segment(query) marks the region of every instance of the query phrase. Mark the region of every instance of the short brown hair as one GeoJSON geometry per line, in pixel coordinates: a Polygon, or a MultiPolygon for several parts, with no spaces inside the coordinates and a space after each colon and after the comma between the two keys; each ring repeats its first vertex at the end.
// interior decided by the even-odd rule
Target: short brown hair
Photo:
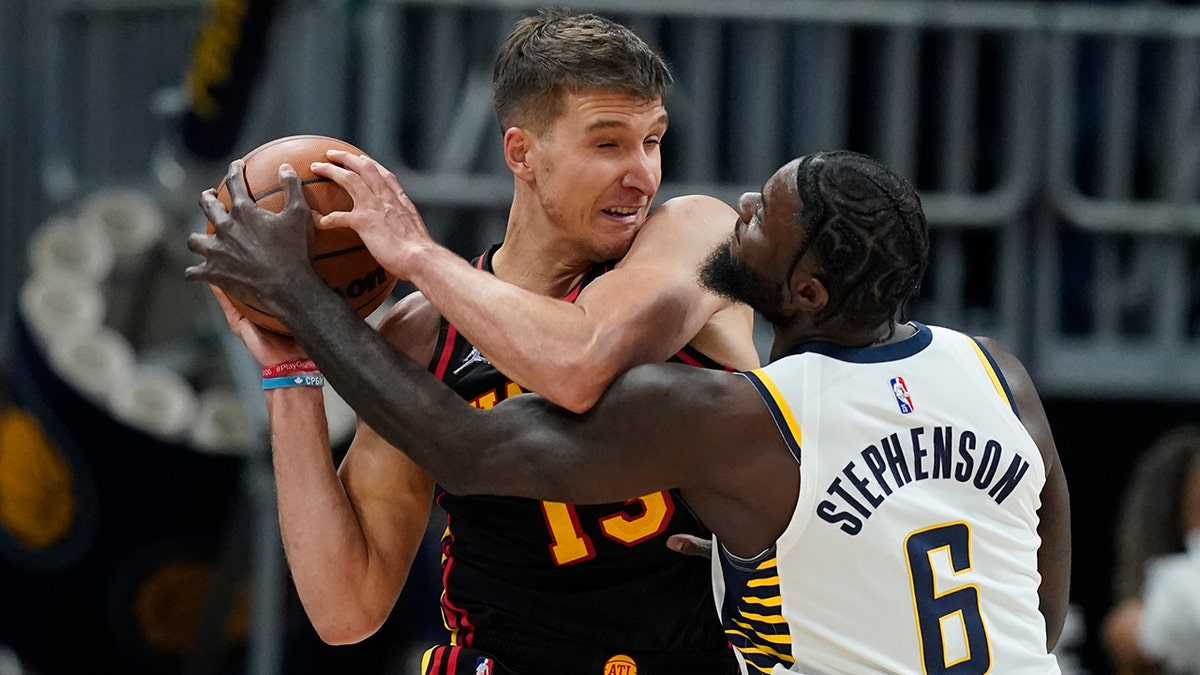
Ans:
{"type": "Polygon", "coordinates": [[[536,131],[546,128],[561,114],[560,99],[564,92],[595,88],[621,92],[651,100],[657,98],[665,102],[674,81],[663,58],[627,27],[595,14],[573,14],[562,8],[549,8],[520,21],[501,47],[495,61],[493,75],[493,100],[495,112],[502,131],[512,126],[527,126],[536,131]]]}

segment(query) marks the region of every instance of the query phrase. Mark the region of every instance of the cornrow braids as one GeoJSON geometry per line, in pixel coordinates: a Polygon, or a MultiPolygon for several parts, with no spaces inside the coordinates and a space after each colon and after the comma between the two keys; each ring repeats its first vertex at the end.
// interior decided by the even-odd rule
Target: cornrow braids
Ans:
{"type": "Polygon", "coordinates": [[[926,223],[919,198],[912,186],[896,173],[868,156],[848,151],[831,151],[802,157],[796,172],[797,192],[804,206],[800,217],[805,233],[805,239],[793,262],[792,270],[810,248],[818,255],[819,275],[829,294],[829,302],[817,319],[819,323],[839,315],[869,325],[903,317],[908,301],[919,289],[925,270],[929,245],[926,223]]]}

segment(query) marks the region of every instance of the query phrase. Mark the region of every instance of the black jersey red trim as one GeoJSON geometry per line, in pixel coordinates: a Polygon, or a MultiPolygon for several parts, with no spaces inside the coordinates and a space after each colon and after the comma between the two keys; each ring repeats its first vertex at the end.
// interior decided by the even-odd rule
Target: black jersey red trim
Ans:
{"type": "MultiPolygon", "coordinates": [[[[508,497],[452,494],[437,486],[435,499],[446,515],[447,526],[442,539],[443,617],[454,645],[496,655],[497,662],[519,673],[603,672],[605,663],[616,654],[627,654],[637,661],[639,675],[657,675],[683,672],[726,675],[738,672],[735,658],[715,612],[709,561],[669,550],[664,543],[673,533],[708,538],[712,536],[674,489],[618,503],[577,505],[508,497]]],[[[468,338],[443,319],[429,369],[466,400],[483,409],[524,391],[491,365],[468,338]]],[[[688,346],[669,360],[695,366],[728,369],[688,346]]],[[[595,265],[562,299],[576,301],[582,288],[614,265],[595,265]]],[[[492,271],[491,261],[497,246],[472,261],[479,270],[492,271]]]]}

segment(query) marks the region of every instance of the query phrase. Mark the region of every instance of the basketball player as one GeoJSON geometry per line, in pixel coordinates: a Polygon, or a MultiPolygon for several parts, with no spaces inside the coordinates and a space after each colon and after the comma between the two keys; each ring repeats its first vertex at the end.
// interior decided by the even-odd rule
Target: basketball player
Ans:
{"type": "MultiPolygon", "coordinates": [[[[326,225],[355,227],[384,266],[424,291],[405,298],[383,318],[378,330],[393,346],[430,369],[473,405],[484,409],[523,390],[534,390],[573,410],[587,410],[616,375],[635,364],[670,359],[704,367],[756,367],[750,308],[702,289],[693,272],[711,248],[730,234],[738,214],[715,198],[689,197],[670,200],[646,219],[661,179],[659,145],[668,127],[664,104],[672,79],[662,59],[626,28],[600,17],[555,11],[522,20],[501,50],[495,66],[495,103],[515,188],[505,240],[470,263],[433,243],[394,177],[368,158],[340,155],[316,168],[352,191],[355,210],[328,219],[326,225]]],[[[528,499],[482,497],[443,488],[366,425],[360,425],[341,467],[332,470],[320,393],[289,388],[268,391],[282,533],[292,575],[307,613],[322,639],[334,644],[360,641],[381,627],[401,590],[426,527],[433,498],[449,517],[443,540],[443,615],[452,643],[426,654],[426,673],[473,672],[483,658],[493,673],[603,673],[629,659],[640,673],[734,674],[738,666],[714,611],[708,560],[679,554],[666,544],[711,536],[675,491],[651,491],[609,503],[582,506],[528,499]]],[[[302,358],[300,347],[235,320],[233,326],[264,366],[302,358]]],[[[234,205],[239,230],[275,220],[274,214],[234,205]]],[[[225,224],[231,216],[206,196],[208,215],[225,224]]],[[[238,165],[234,164],[228,182],[245,195],[238,165]]]]}
{"type": "MultiPolygon", "coordinates": [[[[259,246],[238,260],[239,273],[203,269],[195,275],[237,293],[254,293],[297,331],[298,340],[372,428],[401,448],[455,494],[508,494],[589,504],[676,488],[716,537],[714,580],[725,630],[752,673],[1059,673],[1053,653],[1067,608],[1070,556],[1068,491],[1051,432],[1032,381],[1018,359],[995,341],[903,319],[904,308],[923,277],[929,244],[919,197],[902,177],[868,157],[845,151],[804,156],[781,167],[757,193],[743,195],[733,238],[716,248],[700,274],[708,288],[750,303],[776,327],[769,365],[737,373],[667,364],[641,364],[619,377],[587,415],[572,414],[535,395],[516,396],[486,412],[472,409],[412,361],[391,349],[309,271],[302,250],[279,262],[277,252],[259,246]]],[[[302,198],[295,174],[285,180],[293,200],[302,198]]]]}

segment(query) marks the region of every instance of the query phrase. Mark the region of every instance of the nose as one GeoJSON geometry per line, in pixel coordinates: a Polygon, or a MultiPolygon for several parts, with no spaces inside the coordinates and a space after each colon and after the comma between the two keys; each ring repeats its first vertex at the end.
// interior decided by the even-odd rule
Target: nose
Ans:
{"type": "Polygon", "coordinates": [[[661,182],[661,161],[657,154],[642,152],[634,157],[622,180],[623,187],[635,189],[645,194],[655,194],[661,182]]]}
{"type": "Polygon", "coordinates": [[[742,221],[748,224],[752,217],[754,210],[754,206],[758,198],[760,193],[752,192],[746,192],[741,195],[738,201],[738,210],[742,221]]]}

